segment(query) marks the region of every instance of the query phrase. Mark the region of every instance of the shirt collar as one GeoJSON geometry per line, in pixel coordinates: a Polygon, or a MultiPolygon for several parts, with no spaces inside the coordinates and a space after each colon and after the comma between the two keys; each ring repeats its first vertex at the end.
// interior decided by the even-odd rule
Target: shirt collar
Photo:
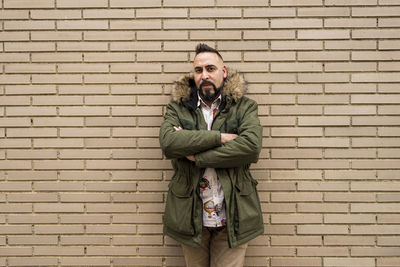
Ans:
{"type": "MultiPolygon", "coordinates": [[[[213,108],[218,108],[222,100],[222,94],[220,94],[213,102],[211,106],[213,108]]],[[[198,96],[198,100],[197,105],[199,107],[209,107],[202,99],[197,91],[198,96]]]]}

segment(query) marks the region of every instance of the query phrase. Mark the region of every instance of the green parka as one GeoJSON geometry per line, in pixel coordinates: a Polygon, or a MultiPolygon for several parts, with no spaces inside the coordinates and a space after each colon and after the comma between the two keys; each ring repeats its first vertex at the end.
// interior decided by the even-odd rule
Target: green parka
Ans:
{"type": "Polygon", "coordinates": [[[244,96],[247,88],[246,83],[241,75],[235,71],[228,70],[222,93],[222,102],[212,124],[212,129],[208,131],[202,112],[197,105],[198,97],[192,74],[187,75],[175,82],[172,93],[172,102],[167,105],[163,123],[160,129],[160,141],[161,147],[166,157],[171,159],[174,173],[170,183],[163,221],[165,234],[180,242],[193,247],[200,247],[202,235],[202,201],[200,197],[199,181],[207,167],[215,168],[225,195],[225,201],[228,239],[229,247],[235,247],[250,240],[263,233],[264,228],[258,193],[256,189],[257,181],[252,178],[249,169],[251,163],[256,163],[261,149],[262,131],[258,117],[258,110],[256,102],[244,96]],[[220,133],[236,133],[238,137],[224,144],[220,141],[220,133]],[[189,155],[195,155],[195,163],[185,158],[189,155]],[[173,126],[179,126],[184,129],[176,132],[173,126]]]}

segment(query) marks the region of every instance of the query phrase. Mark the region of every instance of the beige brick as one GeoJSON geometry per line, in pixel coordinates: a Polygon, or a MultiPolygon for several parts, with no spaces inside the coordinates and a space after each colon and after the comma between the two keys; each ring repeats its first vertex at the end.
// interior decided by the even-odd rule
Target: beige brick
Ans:
{"type": "Polygon", "coordinates": [[[30,204],[0,204],[0,212],[3,213],[31,213],[32,211],[32,205],[30,204]]]}
{"type": "Polygon", "coordinates": [[[147,41],[135,42],[123,42],[113,41],[110,45],[110,50],[113,51],[161,51],[161,43],[159,42],[150,41],[146,42],[147,41]]]}
{"type": "Polygon", "coordinates": [[[160,214],[127,214],[117,214],[113,215],[113,223],[121,223],[125,224],[129,223],[146,224],[152,224],[156,223],[158,224],[162,223],[162,215],[160,214]]]}
{"type": "Polygon", "coordinates": [[[18,215],[9,214],[8,217],[8,222],[11,224],[28,224],[26,223],[33,224],[43,224],[58,223],[58,221],[57,214],[48,214],[34,215],[30,215],[16,214],[18,215]]]}
{"type": "Polygon", "coordinates": [[[21,180],[30,180],[28,181],[37,180],[56,180],[57,178],[57,173],[52,171],[9,171],[8,174],[8,180],[12,181],[21,180]]]}
{"type": "MultiPolygon", "coordinates": [[[[129,74],[86,74],[85,73],[84,78],[85,83],[89,84],[92,83],[96,84],[101,83],[105,84],[116,83],[133,83],[135,82],[135,78],[133,75],[129,74]]],[[[93,97],[88,97],[89,99],[93,97]]]]}
{"type": "Polygon", "coordinates": [[[294,266],[298,267],[305,266],[309,267],[318,266],[322,266],[321,259],[319,258],[314,257],[314,258],[309,257],[293,258],[284,258],[275,257],[271,258],[271,266],[276,266],[289,267],[294,266]]]}
{"type": "Polygon", "coordinates": [[[320,63],[271,63],[271,71],[274,72],[322,72],[322,64],[320,63]]]}
{"type": "Polygon", "coordinates": [[[293,30],[248,30],[244,32],[244,39],[257,40],[266,40],[291,39],[295,39],[295,31],[293,30]]]}
{"type": "Polygon", "coordinates": [[[304,170],[289,171],[283,170],[285,171],[273,171],[275,170],[271,171],[271,179],[276,180],[290,180],[307,179],[318,180],[322,179],[322,172],[320,171],[302,171],[304,170]]]}
{"type": "MultiPolygon", "coordinates": [[[[55,43],[49,42],[41,42],[29,43],[31,42],[26,43],[16,42],[7,42],[9,43],[5,43],[4,47],[5,51],[18,52],[29,52],[50,51],[55,51],[55,43]]],[[[15,68],[19,66],[29,70],[29,66],[35,67],[40,69],[40,67],[45,69],[50,67],[51,65],[29,64],[24,65],[20,64],[16,64],[14,65],[8,64],[10,65],[6,65],[6,67],[11,66],[15,68]]],[[[37,71],[33,71],[31,72],[35,72],[37,71]]],[[[51,71],[54,72],[56,71],[51,71]]]]}
{"type": "Polygon", "coordinates": [[[357,62],[353,63],[329,63],[325,64],[325,71],[330,72],[342,71],[353,72],[375,71],[377,69],[376,64],[377,63],[364,63],[357,62]]]}
{"type": "Polygon", "coordinates": [[[348,266],[371,267],[375,266],[375,259],[373,258],[340,258],[336,257],[332,258],[326,257],[328,258],[324,258],[324,266],[348,266]]]}
{"type": "Polygon", "coordinates": [[[271,237],[271,245],[276,246],[294,246],[292,245],[298,246],[302,246],[306,245],[310,246],[315,245],[322,245],[322,238],[320,237],[313,237],[295,236],[293,237],[289,236],[273,237],[275,236],[271,237]]]}
{"type": "Polygon", "coordinates": [[[298,248],[297,253],[300,256],[344,256],[348,256],[349,253],[347,248],[343,247],[344,248],[298,248]]]}
{"type": "Polygon", "coordinates": [[[136,255],[136,251],[138,249],[134,246],[119,247],[101,246],[92,246],[94,247],[89,246],[87,249],[86,255],[91,256],[129,256],[136,255]]]}
{"type": "Polygon", "coordinates": [[[29,18],[29,14],[28,10],[1,10],[0,13],[0,17],[5,20],[22,19],[27,19],[29,18]]]}
{"type": "Polygon", "coordinates": [[[4,29],[7,30],[50,30],[55,29],[55,23],[51,21],[46,21],[42,20],[44,21],[5,21],[4,24],[4,29]]]}
{"type": "MultiPolygon", "coordinates": [[[[7,196],[9,202],[57,202],[58,198],[57,194],[53,193],[36,193],[32,194],[22,193],[12,193],[7,196]]],[[[25,191],[23,190],[17,190],[20,191],[25,191]]],[[[8,190],[11,191],[13,190],[8,190]]]]}
{"type": "Polygon", "coordinates": [[[326,8],[299,8],[298,11],[298,16],[301,17],[336,17],[340,17],[349,16],[350,14],[350,10],[349,8],[339,7],[330,7],[326,8]]]}
{"type": "Polygon", "coordinates": [[[188,37],[188,33],[185,31],[138,31],[137,34],[137,40],[186,40],[188,37]]]}
{"type": "Polygon", "coordinates": [[[315,52],[311,52],[301,51],[303,52],[298,52],[298,60],[301,61],[342,61],[349,60],[350,56],[348,52],[337,52],[333,51],[315,52]]]}
{"type": "MultiPolygon", "coordinates": [[[[350,124],[349,117],[341,116],[328,117],[324,116],[320,117],[312,116],[308,116],[310,117],[300,117],[298,122],[300,126],[346,126],[350,124]]],[[[347,144],[346,147],[348,146],[347,144]]]]}
{"type": "Polygon", "coordinates": [[[89,106],[83,107],[78,106],[76,107],[60,107],[59,110],[59,114],[62,116],[106,116],[110,114],[110,108],[108,107],[87,107],[89,106]]]}
{"type": "Polygon", "coordinates": [[[53,266],[58,264],[58,259],[55,257],[35,257],[29,256],[31,257],[19,257],[15,258],[11,257],[8,257],[8,262],[9,266],[15,266],[19,267],[24,266],[30,266],[28,267],[35,266],[53,266]]]}
{"type": "Polygon", "coordinates": [[[376,243],[380,246],[398,246],[400,245],[399,240],[395,237],[378,237],[378,243],[376,243]]]}
{"type": "Polygon", "coordinates": [[[298,225],[297,230],[298,234],[303,234],[307,235],[314,234],[319,234],[330,235],[334,234],[338,235],[339,234],[344,235],[348,234],[348,227],[344,225],[298,225]]]}
{"type": "Polygon", "coordinates": [[[396,82],[400,81],[400,80],[396,74],[398,73],[381,73],[377,74],[373,73],[369,73],[367,74],[354,74],[350,75],[353,77],[350,79],[354,82],[396,82]]]}
{"type": "Polygon", "coordinates": [[[322,5],[322,1],[320,0],[271,0],[271,5],[274,6],[320,6],[322,5]]]}
{"type": "Polygon", "coordinates": [[[57,236],[8,236],[8,244],[13,245],[57,245],[58,241],[58,240],[57,236]]]}
{"type": "Polygon", "coordinates": [[[376,257],[383,256],[385,257],[390,256],[398,256],[398,248],[394,247],[395,248],[360,248],[356,247],[351,249],[351,255],[354,256],[378,256],[376,257]]]}
{"type": "Polygon", "coordinates": [[[33,187],[35,191],[78,191],[83,190],[84,186],[84,184],[80,182],[34,182],[34,183],[33,187]]]}
{"type": "Polygon", "coordinates": [[[107,202],[111,199],[109,194],[105,194],[85,193],[68,193],[66,194],[60,194],[60,201],[63,202],[107,202]]]}
{"type": "Polygon", "coordinates": [[[110,237],[104,236],[84,236],[86,237],[80,236],[62,236],[60,242],[61,245],[110,245],[111,242],[110,237]]]}
{"type": "Polygon", "coordinates": [[[66,257],[60,259],[61,265],[62,266],[83,266],[81,265],[88,266],[110,266],[111,263],[109,258],[88,257],[82,257],[76,258],[66,257]]]}
{"type": "MultiPolygon", "coordinates": [[[[244,9],[244,17],[259,17],[263,18],[280,17],[294,17],[296,13],[295,9],[293,8],[264,8],[258,7],[260,8],[254,8],[250,7],[244,9]]],[[[192,15],[192,10],[191,13],[192,15]]]]}
{"type": "Polygon", "coordinates": [[[19,106],[30,105],[30,98],[26,96],[9,96],[5,97],[0,97],[0,105],[5,106],[19,106]]]}
{"type": "Polygon", "coordinates": [[[400,261],[398,257],[396,257],[390,258],[386,257],[384,258],[378,258],[377,261],[378,266],[395,267],[399,265],[400,263],[400,261]]]}
{"type": "MultiPolygon", "coordinates": [[[[54,85],[7,85],[9,86],[5,86],[5,94],[8,95],[31,95],[50,94],[55,94],[56,92],[56,86],[54,85]]],[[[24,107],[27,108],[29,107],[24,107]]]]}
{"type": "Polygon", "coordinates": [[[119,213],[136,212],[137,208],[136,209],[136,205],[128,204],[99,204],[95,203],[97,204],[87,204],[86,207],[88,213],[100,213],[98,212],[105,213],[119,213]]]}
{"type": "Polygon", "coordinates": [[[154,19],[152,20],[136,20],[132,21],[124,20],[112,20],[110,23],[110,28],[113,29],[130,29],[137,30],[141,29],[141,30],[145,29],[154,30],[160,30],[161,28],[161,20],[154,19]]]}
{"type": "Polygon", "coordinates": [[[104,139],[92,138],[86,140],[86,144],[87,148],[129,148],[136,147],[136,143],[134,138],[122,138],[104,139]]]}
{"type": "Polygon", "coordinates": [[[0,233],[3,235],[22,234],[32,234],[32,230],[31,226],[27,225],[1,225],[0,228],[0,233]]]}
{"type": "Polygon", "coordinates": [[[330,246],[352,246],[356,245],[363,246],[373,246],[375,243],[375,238],[372,236],[341,236],[329,235],[324,237],[324,244],[330,246]]]}
{"type": "MultiPolygon", "coordinates": [[[[5,41],[28,41],[29,39],[29,33],[27,32],[1,32],[0,35],[0,40],[5,41]]],[[[7,58],[6,55],[2,55],[2,56],[0,59],[3,58],[7,58]]],[[[19,55],[20,57],[21,59],[23,55],[19,55]]],[[[4,43],[7,44],[9,43],[4,43]]]]}
{"type": "Polygon", "coordinates": [[[0,147],[3,148],[31,148],[31,140],[29,139],[12,139],[6,140],[2,139],[4,140],[0,140],[0,147]]]}
{"type": "Polygon", "coordinates": [[[338,19],[334,18],[335,19],[325,19],[325,23],[324,26],[328,28],[368,28],[375,27],[376,25],[376,20],[374,19],[369,19],[361,18],[363,19],[353,18],[350,19],[346,18],[342,18],[338,19]]]}
{"type": "Polygon", "coordinates": [[[71,139],[35,139],[33,143],[35,149],[36,148],[81,148],[84,146],[83,141],[83,139],[77,139],[79,138],[71,139]]]}
{"type": "Polygon", "coordinates": [[[58,89],[60,95],[80,95],[78,94],[86,95],[93,94],[93,95],[97,94],[102,95],[107,94],[109,93],[109,89],[107,85],[60,85],[59,84],[58,89]]]}
{"type": "Polygon", "coordinates": [[[28,84],[30,79],[29,75],[1,75],[0,78],[0,84],[28,84]]]}
{"type": "Polygon", "coordinates": [[[84,247],[64,247],[44,246],[37,246],[35,247],[34,248],[34,255],[43,256],[83,256],[84,254],[84,247]]]}
{"type": "MultiPolygon", "coordinates": [[[[290,94],[295,93],[293,94],[299,93],[297,94],[306,93],[321,93],[322,91],[322,86],[317,84],[305,84],[307,85],[299,84],[273,84],[272,87],[271,92],[273,93],[290,94]]],[[[279,107],[277,107],[270,107],[275,109],[279,107]]]]}
{"type": "Polygon", "coordinates": [[[398,46],[400,42],[399,40],[380,40],[378,43],[379,50],[390,50],[397,49],[398,46]]]}
{"type": "MultiPolygon", "coordinates": [[[[390,126],[395,126],[399,125],[399,122],[397,117],[389,116],[369,117],[363,116],[364,117],[359,117],[355,116],[352,120],[352,125],[357,126],[369,126],[373,125],[390,126]]],[[[379,141],[383,143],[384,143],[390,140],[388,139],[383,139],[379,141]]],[[[368,139],[363,139],[366,140],[368,139]]]]}
{"type": "MultiPolygon", "coordinates": [[[[399,195],[397,194],[387,193],[383,193],[385,194],[377,194],[377,201],[380,202],[390,202],[399,201],[399,195]]],[[[392,191],[397,191],[395,187],[395,190],[392,191]]]]}
{"type": "Polygon", "coordinates": [[[322,158],[322,150],[318,149],[273,149],[271,152],[271,158],[322,158]]]}
{"type": "Polygon", "coordinates": [[[8,129],[7,130],[7,136],[12,138],[27,137],[57,137],[57,129],[51,128],[24,128],[20,129],[18,128],[10,128],[8,129]]]}
{"type": "Polygon", "coordinates": [[[59,154],[59,158],[62,159],[107,159],[111,158],[111,151],[109,150],[61,150],[59,154]]]}
{"type": "Polygon", "coordinates": [[[386,183],[378,182],[355,182],[351,183],[351,189],[354,191],[400,191],[400,183],[392,182],[384,182],[386,183]]]}
{"type": "Polygon", "coordinates": [[[87,7],[85,8],[102,7],[108,7],[108,2],[105,0],[95,1],[97,0],[85,0],[81,1],[73,0],[66,1],[68,0],[58,0],[57,3],[57,7],[60,8],[82,8],[87,7]]]}
{"type": "MultiPolygon", "coordinates": [[[[139,266],[143,265],[154,266],[161,266],[163,261],[162,257],[151,257],[131,258],[123,257],[121,258],[115,257],[114,256],[113,261],[114,266],[139,266]]],[[[169,257],[165,259],[167,260],[166,261],[171,258],[169,257]]]]}
{"type": "Polygon", "coordinates": [[[376,154],[376,153],[375,149],[327,149],[324,154],[325,158],[375,158],[376,154]]]}
{"type": "Polygon", "coordinates": [[[210,20],[199,20],[193,19],[189,20],[169,19],[168,20],[164,20],[164,22],[163,27],[168,30],[183,29],[214,29],[215,25],[214,21],[210,20]]]}
{"type": "Polygon", "coordinates": [[[22,9],[31,8],[53,8],[55,7],[54,0],[38,0],[34,2],[27,0],[5,0],[4,3],[4,8],[24,8],[22,9]]]}
{"type": "MultiPolygon", "coordinates": [[[[29,54],[27,53],[4,53],[0,54],[0,62],[29,62],[29,54]]],[[[1,34],[0,36],[1,38],[1,34]]]]}
{"type": "Polygon", "coordinates": [[[354,160],[352,163],[352,167],[355,169],[389,169],[398,168],[400,162],[397,160],[354,160]]]}
{"type": "MultiPolygon", "coordinates": [[[[398,212],[399,207],[395,204],[391,203],[387,204],[388,203],[379,203],[375,204],[371,203],[367,204],[362,203],[364,204],[351,204],[351,212],[374,213],[389,213],[398,212]]],[[[376,226],[379,227],[383,227],[382,225],[380,226],[376,226]]],[[[382,234],[383,232],[379,233],[382,234]]]]}
{"type": "Polygon", "coordinates": [[[82,204],[53,204],[55,203],[48,204],[36,203],[38,204],[34,204],[34,211],[37,212],[53,212],[72,213],[83,212],[84,208],[82,204]]]}
{"type": "Polygon", "coordinates": [[[337,41],[326,41],[325,44],[326,49],[333,50],[340,50],[344,49],[355,50],[363,50],[376,49],[377,43],[376,41],[364,40],[339,40],[337,41]]]}
{"type": "Polygon", "coordinates": [[[68,215],[70,214],[63,214],[61,215],[60,216],[60,223],[65,224],[109,224],[111,219],[109,215],[100,215],[96,214],[90,215],[86,214],[84,215],[80,214],[78,215],[74,214],[68,215]]]}
{"type": "Polygon", "coordinates": [[[224,19],[222,20],[218,20],[217,23],[217,28],[220,29],[263,29],[268,28],[268,21],[267,21],[263,19],[247,19],[243,20],[231,19],[224,19]]]}
{"type": "Polygon", "coordinates": [[[271,223],[274,224],[320,224],[324,221],[322,215],[318,214],[299,214],[291,215],[293,214],[288,215],[284,214],[276,214],[271,215],[271,223]]]}
{"type": "Polygon", "coordinates": [[[30,13],[32,19],[80,19],[81,17],[81,12],[78,10],[31,10],[30,13]]]}
{"type": "MultiPolygon", "coordinates": [[[[34,41],[38,40],[42,41],[51,40],[57,41],[66,40],[70,41],[74,40],[78,41],[82,39],[81,33],[76,31],[75,32],[71,32],[63,31],[61,32],[41,31],[33,32],[31,32],[31,40],[35,40],[34,41]]],[[[72,54],[69,54],[68,57],[72,57],[72,54]]],[[[59,60],[54,60],[57,61],[59,60]]]]}
{"type": "Polygon", "coordinates": [[[120,40],[124,40],[133,41],[135,33],[134,32],[124,31],[88,31],[83,33],[84,40],[88,40],[89,41],[93,40],[100,41],[104,41],[108,40],[111,41],[111,40],[115,41],[120,40]]]}
{"type": "Polygon", "coordinates": [[[352,32],[353,38],[362,39],[369,39],[373,38],[376,39],[391,39],[395,38],[395,36],[399,34],[399,30],[395,29],[381,29],[377,30],[371,29],[366,29],[364,30],[353,30],[352,32]]]}
{"type": "Polygon", "coordinates": [[[379,149],[378,152],[378,158],[399,158],[400,154],[400,149],[379,149]]]}

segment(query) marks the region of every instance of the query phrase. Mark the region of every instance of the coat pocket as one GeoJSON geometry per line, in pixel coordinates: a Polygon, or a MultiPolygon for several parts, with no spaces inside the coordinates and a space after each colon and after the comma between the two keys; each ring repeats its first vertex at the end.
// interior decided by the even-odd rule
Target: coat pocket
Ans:
{"type": "Polygon", "coordinates": [[[258,230],[259,226],[263,224],[260,203],[258,193],[256,189],[257,181],[252,178],[249,173],[244,176],[246,177],[241,177],[237,182],[234,189],[235,193],[235,205],[236,209],[235,218],[235,232],[239,235],[258,230]]]}
{"type": "Polygon", "coordinates": [[[192,188],[185,184],[181,184],[173,180],[169,185],[168,195],[165,209],[164,218],[164,224],[169,228],[179,233],[189,235],[194,235],[194,230],[192,221],[193,201],[193,188],[192,188]]]}

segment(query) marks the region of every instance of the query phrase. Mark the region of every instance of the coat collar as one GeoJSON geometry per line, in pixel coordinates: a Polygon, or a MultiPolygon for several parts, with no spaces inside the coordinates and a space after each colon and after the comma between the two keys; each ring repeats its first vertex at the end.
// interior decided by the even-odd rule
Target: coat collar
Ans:
{"type": "MultiPolygon", "coordinates": [[[[172,101],[179,103],[185,103],[191,106],[196,106],[198,99],[197,92],[192,72],[183,76],[176,81],[173,86],[172,93],[172,101]]],[[[233,101],[237,101],[246,93],[247,89],[247,83],[244,79],[242,75],[238,72],[234,70],[228,69],[227,73],[227,77],[225,80],[223,90],[222,92],[223,96],[229,96],[233,101]]]]}

